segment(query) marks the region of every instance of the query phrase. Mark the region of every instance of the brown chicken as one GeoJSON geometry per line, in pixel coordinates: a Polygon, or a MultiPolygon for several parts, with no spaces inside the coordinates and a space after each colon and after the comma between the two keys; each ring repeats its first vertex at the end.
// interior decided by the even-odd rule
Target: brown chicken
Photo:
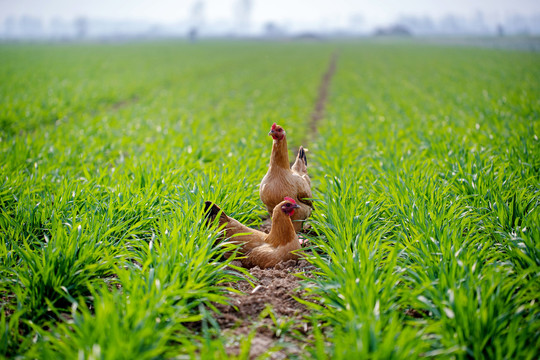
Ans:
{"type": "Polygon", "coordinates": [[[273,209],[272,224],[271,230],[269,234],[247,227],[236,220],[228,216],[216,205],[211,202],[205,202],[205,211],[208,217],[213,220],[219,215],[219,226],[226,224],[224,236],[228,238],[236,234],[243,234],[231,238],[231,243],[241,244],[240,251],[246,258],[239,259],[244,267],[251,267],[258,266],[262,268],[272,267],[281,261],[297,259],[298,255],[290,252],[301,248],[299,239],[294,229],[291,217],[299,207],[292,198],[286,198],[273,209]]]}
{"type": "Polygon", "coordinates": [[[292,217],[294,227],[297,232],[302,230],[304,221],[310,216],[312,208],[312,203],[308,198],[312,197],[310,178],[307,173],[307,160],[304,148],[300,147],[295,163],[290,168],[288,153],[286,135],[284,129],[280,126],[274,123],[269,134],[273,139],[273,144],[269,168],[260,185],[260,197],[262,201],[266,206],[269,213],[271,214],[275,206],[285,197],[289,197],[295,200],[299,207],[292,217]]]}

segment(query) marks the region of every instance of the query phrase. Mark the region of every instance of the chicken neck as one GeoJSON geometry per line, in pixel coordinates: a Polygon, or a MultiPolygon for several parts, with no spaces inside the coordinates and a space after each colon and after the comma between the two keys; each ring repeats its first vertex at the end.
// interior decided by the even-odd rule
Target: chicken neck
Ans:
{"type": "Polygon", "coordinates": [[[290,169],[288,154],[287,144],[285,136],[282,140],[274,140],[272,150],[270,163],[270,167],[275,166],[287,169],[290,169]]]}
{"type": "Polygon", "coordinates": [[[285,245],[297,237],[296,233],[293,225],[290,216],[286,214],[278,207],[273,211],[272,220],[272,227],[270,232],[266,240],[266,242],[274,246],[285,245]]]}

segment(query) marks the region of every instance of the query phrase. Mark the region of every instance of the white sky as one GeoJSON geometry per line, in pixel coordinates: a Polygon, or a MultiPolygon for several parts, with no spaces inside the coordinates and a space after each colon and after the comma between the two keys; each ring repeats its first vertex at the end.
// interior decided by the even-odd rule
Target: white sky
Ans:
{"type": "MultiPolygon", "coordinates": [[[[256,26],[271,21],[279,23],[314,24],[326,23],[337,25],[347,25],[353,15],[361,15],[366,26],[390,23],[402,15],[428,16],[438,18],[450,13],[456,15],[471,17],[478,11],[482,11],[487,21],[499,21],[512,14],[529,15],[533,13],[540,13],[540,0],[454,0],[448,1],[424,0],[289,0],[251,0],[251,23],[256,26]]],[[[6,18],[27,15],[40,18],[45,21],[55,18],[70,20],[79,16],[101,19],[128,20],[144,20],[160,23],[173,23],[186,20],[196,0],[16,0],[0,0],[0,21],[3,22],[6,18]]],[[[234,8],[240,0],[203,0],[205,20],[209,22],[222,21],[232,21],[234,17],[234,8]]]]}

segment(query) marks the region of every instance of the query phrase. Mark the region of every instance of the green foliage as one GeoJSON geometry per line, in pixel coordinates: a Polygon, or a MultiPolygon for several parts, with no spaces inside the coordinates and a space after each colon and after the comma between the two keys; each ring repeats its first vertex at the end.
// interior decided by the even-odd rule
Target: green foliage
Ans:
{"type": "Polygon", "coordinates": [[[317,311],[315,317],[326,321],[327,337],[317,337],[316,349],[327,348],[324,356],[339,358],[400,358],[427,356],[455,358],[536,358],[540,347],[538,259],[539,235],[539,116],[538,54],[428,47],[413,44],[385,46],[373,44],[357,48],[345,47],[340,57],[339,70],[333,83],[327,120],[321,124],[320,135],[313,152],[317,166],[313,177],[319,180],[317,210],[313,217],[315,253],[310,261],[319,267],[319,278],[307,287],[322,305],[311,305],[317,311]]]}
{"type": "MultiPolygon", "coordinates": [[[[207,229],[202,211],[204,200],[217,202],[229,215],[256,227],[265,211],[258,198],[258,185],[267,168],[271,143],[266,134],[271,123],[278,122],[287,129],[290,146],[307,146],[316,207],[311,219],[313,252],[308,259],[317,267],[315,279],[306,279],[313,332],[306,354],[316,358],[539,358],[540,333],[538,304],[540,291],[540,150],[539,145],[540,71],[538,54],[506,51],[363,41],[359,43],[281,43],[217,42],[187,43],[10,45],[0,47],[0,355],[34,358],[228,358],[227,345],[212,317],[213,304],[226,302],[227,283],[238,278],[223,255],[232,245],[218,243],[216,228],[207,229]],[[308,124],[322,74],[334,49],[340,48],[337,70],[331,84],[325,119],[320,121],[316,138],[311,137],[308,124]]],[[[267,313],[278,333],[293,333],[294,324],[267,313]]],[[[254,332],[240,344],[239,358],[248,358],[254,332]]]]}

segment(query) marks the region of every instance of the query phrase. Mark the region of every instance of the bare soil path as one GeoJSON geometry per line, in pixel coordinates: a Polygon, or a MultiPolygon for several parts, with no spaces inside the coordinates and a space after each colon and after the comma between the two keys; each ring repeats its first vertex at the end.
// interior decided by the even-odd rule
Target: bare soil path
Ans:
{"type": "MultiPolygon", "coordinates": [[[[306,132],[300,144],[304,146],[304,148],[309,148],[309,143],[315,139],[318,133],[318,126],[320,122],[324,117],[330,89],[331,83],[336,70],[339,57],[338,52],[334,52],[331,56],[326,70],[322,75],[318,90],[316,101],[308,123],[309,131],[306,132]]],[[[299,146],[292,146],[292,154],[298,154],[299,146]]]]}
{"type": "Polygon", "coordinates": [[[314,139],[317,134],[319,121],[324,118],[326,106],[328,99],[329,92],[331,83],[337,67],[338,57],[338,53],[336,52],[332,54],[328,67],[326,71],[323,75],[321,81],[318,91],[318,96],[315,105],[314,110],[312,113],[310,121],[310,139],[314,139]]]}
{"type": "Polygon", "coordinates": [[[232,355],[238,355],[240,351],[240,344],[247,339],[250,333],[254,331],[254,336],[251,342],[250,358],[255,358],[273,348],[277,350],[270,354],[271,359],[282,359],[303,353],[303,348],[308,340],[310,327],[304,319],[307,310],[306,306],[296,301],[293,297],[302,297],[302,291],[300,285],[300,280],[295,274],[302,274],[309,277],[315,268],[304,260],[291,260],[280,263],[273,268],[267,269],[253,268],[248,271],[256,278],[253,287],[246,281],[227,284],[243,294],[230,293],[230,305],[216,305],[219,312],[215,318],[224,334],[231,341],[227,344],[227,351],[232,355]],[[302,338],[292,337],[290,330],[294,329],[302,338]],[[268,313],[272,312],[274,319],[268,313]],[[282,325],[287,329],[280,329],[282,325]]]}

